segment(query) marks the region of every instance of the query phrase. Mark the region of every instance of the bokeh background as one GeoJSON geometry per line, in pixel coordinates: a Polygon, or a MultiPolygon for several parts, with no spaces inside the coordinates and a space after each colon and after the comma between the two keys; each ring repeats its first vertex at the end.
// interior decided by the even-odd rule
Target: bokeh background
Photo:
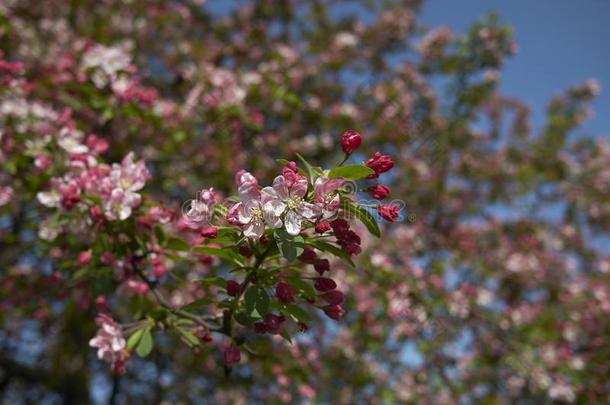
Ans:
{"type": "Polygon", "coordinates": [[[0,397],[3,403],[142,403],[501,404],[610,403],[610,149],[608,112],[610,105],[609,2],[604,0],[499,1],[495,0],[208,1],[194,0],[6,0],[0,1],[0,320],[0,397]],[[147,275],[162,267],[157,288],[178,307],[192,305],[203,314],[215,314],[226,295],[223,286],[201,280],[233,276],[220,260],[192,253],[201,230],[185,225],[180,206],[203,188],[212,187],[224,197],[235,193],[234,173],[247,168],[266,184],[281,171],[276,159],[294,159],[299,152],[312,163],[328,167],[342,160],[340,138],[347,128],[361,131],[364,143],[349,159],[358,164],[378,150],[393,156],[395,168],[380,178],[404,208],[397,223],[382,222],[382,238],[373,238],[360,226],[363,250],[353,269],[334,259],[330,273],[346,295],[345,316],[337,322],[299,296],[309,322],[304,334],[292,321],[285,327],[293,342],[238,327],[242,360],[229,370],[222,357],[227,337],[202,335],[187,341],[164,323],[165,315],[146,286],[134,276],[136,255],[147,275]],[[124,373],[114,373],[88,344],[97,331],[95,320],[100,311],[111,315],[126,338],[145,317],[155,318],[154,348],[148,356],[129,355],[124,373]],[[128,172],[145,164],[151,174],[139,190],[143,203],[129,205],[129,214],[118,221],[97,183],[108,164],[122,162],[128,172]],[[140,257],[144,248],[153,248],[155,255],[140,257]]]}

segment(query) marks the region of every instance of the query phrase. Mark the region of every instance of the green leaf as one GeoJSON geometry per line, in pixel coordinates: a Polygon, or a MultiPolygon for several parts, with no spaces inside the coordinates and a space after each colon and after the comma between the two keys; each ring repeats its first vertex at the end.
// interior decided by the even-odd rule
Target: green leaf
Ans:
{"type": "Polygon", "coordinates": [[[284,329],[280,332],[280,336],[290,343],[291,345],[292,343],[292,341],[290,333],[285,329],[284,329]]]}
{"type": "Polygon", "coordinates": [[[245,293],[244,298],[246,309],[246,313],[248,316],[252,316],[256,318],[261,318],[265,316],[269,311],[270,299],[267,293],[264,289],[254,286],[252,286],[247,289],[245,293]]]}
{"type": "Polygon", "coordinates": [[[128,339],[126,348],[129,352],[130,351],[139,343],[147,327],[143,327],[135,331],[128,339]]]}
{"type": "Polygon", "coordinates": [[[255,319],[251,318],[249,315],[244,312],[236,312],[234,316],[235,320],[242,325],[246,326],[250,326],[254,323],[255,319]]]}
{"type": "Polygon", "coordinates": [[[309,239],[306,243],[310,245],[321,251],[330,253],[339,258],[348,264],[353,268],[355,268],[355,265],[349,254],[348,254],[340,248],[334,245],[319,239],[309,239]]]}
{"type": "Polygon", "coordinates": [[[223,278],[219,277],[208,277],[203,279],[202,280],[201,278],[200,283],[207,285],[214,285],[222,288],[226,288],[227,280],[223,278]]]}
{"type": "MultiPolygon", "coordinates": [[[[194,311],[198,310],[201,306],[212,304],[216,301],[209,297],[205,297],[194,301],[181,307],[182,310],[189,311],[194,311]]],[[[223,284],[221,287],[225,288],[223,287],[227,284],[223,284]]]]}
{"type": "Polygon", "coordinates": [[[249,315],[255,308],[257,299],[258,299],[258,288],[253,286],[250,286],[246,291],[244,295],[244,299],[246,310],[246,311],[249,315]]]}
{"type": "Polygon", "coordinates": [[[171,250],[182,251],[188,251],[191,249],[190,248],[189,244],[179,238],[171,237],[167,239],[167,240],[164,247],[167,249],[171,250]]]}
{"type": "Polygon", "coordinates": [[[206,254],[218,257],[243,267],[243,263],[238,255],[229,248],[215,248],[204,246],[194,247],[193,251],[196,253],[206,254]]]}
{"type": "Polygon", "coordinates": [[[337,167],[330,170],[328,177],[331,179],[338,177],[341,177],[346,179],[357,180],[361,179],[375,173],[372,169],[364,165],[355,164],[353,165],[349,165],[337,167]]]}
{"type": "Polygon", "coordinates": [[[282,228],[275,230],[274,234],[277,245],[281,255],[289,261],[295,260],[303,251],[304,245],[304,241],[303,237],[299,235],[295,236],[290,235],[282,228]]]}
{"type": "Polygon", "coordinates": [[[298,153],[296,155],[306,168],[309,179],[312,183],[313,183],[315,176],[316,178],[316,173],[318,173],[321,171],[318,167],[318,170],[311,165],[303,156],[298,153]]]}
{"type": "Polygon", "coordinates": [[[371,234],[379,238],[381,235],[378,225],[374,217],[366,210],[362,208],[357,204],[347,199],[343,199],[341,203],[342,207],[343,208],[352,215],[361,221],[366,227],[371,234]]]}
{"type": "Polygon", "coordinates": [[[162,227],[158,225],[156,225],[154,229],[155,230],[155,234],[158,241],[161,245],[163,245],[165,240],[165,235],[162,227]]]}
{"type": "Polygon", "coordinates": [[[149,355],[152,350],[153,346],[153,340],[150,328],[146,328],[143,333],[138,343],[136,349],[136,353],[141,357],[145,357],[149,355]]]}
{"type": "Polygon", "coordinates": [[[177,327],[178,332],[184,337],[186,341],[195,346],[198,346],[200,343],[199,339],[191,332],[187,330],[177,327]]]}
{"type": "Polygon", "coordinates": [[[288,284],[296,290],[302,292],[305,296],[312,297],[316,296],[316,292],[313,286],[309,283],[297,277],[286,277],[285,279],[288,284]]]}
{"type": "Polygon", "coordinates": [[[296,321],[306,323],[310,321],[311,319],[310,315],[302,308],[299,306],[295,304],[287,304],[282,310],[282,311],[287,313],[293,317],[296,321]]]}

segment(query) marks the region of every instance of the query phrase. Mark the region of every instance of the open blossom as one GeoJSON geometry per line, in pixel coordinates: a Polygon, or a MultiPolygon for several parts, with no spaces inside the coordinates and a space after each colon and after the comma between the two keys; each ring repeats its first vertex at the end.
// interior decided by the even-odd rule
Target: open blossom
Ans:
{"type": "Polygon", "coordinates": [[[258,183],[254,177],[249,172],[239,172],[242,174],[236,180],[238,184],[238,191],[241,199],[236,208],[236,217],[240,224],[244,226],[243,230],[245,237],[255,237],[260,238],[264,233],[265,225],[275,229],[282,226],[282,221],[280,216],[284,208],[276,198],[274,194],[270,194],[267,189],[258,190],[258,183]]]}
{"type": "Polygon", "coordinates": [[[216,201],[216,194],[213,188],[204,189],[198,193],[196,200],[189,201],[189,204],[184,213],[186,218],[190,221],[195,223],[200,222],[208,223],[212,216],[213,215],[216,201]]]}
{"type": "Polygon", "coordinates": [[[128,218],[131,214],[133,209],[137,207],[141,201],[141,196],[136,192],[142,189],[149,178],[150,174],[143,161],[134,162],[134,156],[131,151],[123,160],[120,165],[115,163],[109,176],[102,180],[102,188],[110,189],[110,195],[105,198],[103,202],[105,214],[108,219],[113,220],[117,219],[124,220],[128,218]]]}
{"type": "Polygon", "coordinates": [[[329,179],[323,176],[317,178],[314,185],[314,202],[321,208],[323,217],[328,218],[334,215],[340,204],[340,197],[338,191],[346,181],[342,178],[329,179]]]}
{"type": "Polygon", "coordinates": [[[307,179],[301,176],[297,172],[289,170],[285,170],[285,175],[277,176],[274,180],[272,187],[265,187],[262,191],[272,198],[276,205],[276,212],[285,213],[284,222],[287,232],[292,235],[298,235],[301,230],[303,220],[312,220],[320,215],[320,208],[304,200],[307,190],[308,184],[307,179]]]}
{"type": "Polygon", "coordinates": [[[97,316],[96,321],[99,327],[97,334],[89,343],[90,346],[98,349],[97,354],[99,359],[108,362],[111,366],[114,372],[121,373],[125,371],[125,361],[129,358],[129,354],[126,349],[126,341],[122,333],[120,326],[109,316],[105,314],[101,314],[97,316]]]}

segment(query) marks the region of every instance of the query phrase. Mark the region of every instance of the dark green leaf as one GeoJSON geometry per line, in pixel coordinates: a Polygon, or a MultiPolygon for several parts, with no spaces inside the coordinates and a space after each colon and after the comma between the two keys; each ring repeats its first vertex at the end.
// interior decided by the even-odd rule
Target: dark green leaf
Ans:
{"type": "Polygon", "coordinates": [[[338,247],[322,240],[318,239],[309,239],[306,243],[312,246],[319,250],[330,253],[348,263],[351,267],[355,267],[354,263],[350,256],[344,251],[338,247]]]}
{"type": "Polygon", "coordinates": [[[371,234],[377,237],[380,237],[380,231],[377,223],[374,217],[366,210],[362,208],[357,204],[347,199],[343,199],[341,203],[343,208],[352,215],[361,221],[366,227],[371,234]]]}
{"type": "Polygon", "coordinates": [[[302,308],[299,306],[295,304],[287,304],[283,309],[282,311],[287,313],[293,317],[296,321],[306,323],[310,321],[311,319],[310,315],[302,308]]]}
{"type": "Polygon", "coordinates": [[[295,260],[303,251],[304,245],[304,241],[303,237],[299,235],[295,236],[290,235],[282,228],[276,230],[274,234],[277,245],[279,250],[283,257],[290,261],[295,260]]]}

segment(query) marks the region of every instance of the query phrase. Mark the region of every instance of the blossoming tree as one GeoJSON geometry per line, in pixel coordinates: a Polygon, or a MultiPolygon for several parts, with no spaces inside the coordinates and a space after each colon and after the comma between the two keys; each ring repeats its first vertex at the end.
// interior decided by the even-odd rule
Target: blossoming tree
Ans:
{"type": "Polygon", "coordinates": [[[364,1],[256,1],[218,8],[213,3],[194,0],[121,1],[7,0],[0,3],[0,258],[3,268],[0,283],[0,388],[3,402],[100,403],[158,402],[403,403],[608,402],[610,263],[607,244],[610,221],[610,145],[605,138],[578,134],[577,128],[587,117],[599,85],[590,80],[551,99],[543,128],[532,130],[527,106],[497,91],[503,60],[517,51],[509,30],[492,16],[475,23],[463,36],[443,27],[431,30],[416,23],[420,0],[364,1]]]}

